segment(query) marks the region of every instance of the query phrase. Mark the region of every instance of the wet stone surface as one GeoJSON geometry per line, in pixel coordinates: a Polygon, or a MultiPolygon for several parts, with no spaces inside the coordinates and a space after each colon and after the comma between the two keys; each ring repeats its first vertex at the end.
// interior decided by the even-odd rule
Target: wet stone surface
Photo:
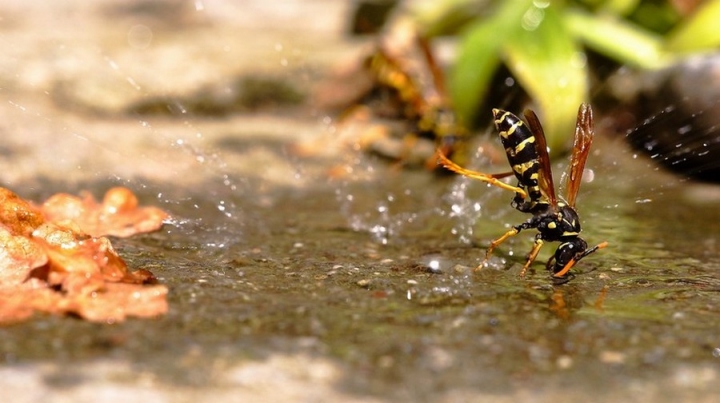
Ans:
{"type": "MultiPolygon", "coordinates": [[[[714,232],[697,222],[717,221],[715,203],[694,200],[693,191],[715,194],[663,175],[644,174],[631,186],[615,186],[635,160],[617,161],[622,169],[604,165],[602,156],[593,162],[597,180],[585,185],[581,205],[588,241],[608,240],[611,246],[578,264],[579,275],[566,285],[553,286],[540,262],[525,280],[517,276],[534,234],[522,234],[498,249],[490,267],[473,273],[489,240],[503,232],[503,224],[519,222],[525,218],[507,206],[507,195],[461,178],[437,178],[425,172],[399,172],[380,163],[372,163],[382,180],[345,184],[334,181],[301,189],[271,189],[262,203],[247,197],[259,190],[249,185],[238,199],[228,196],[224,204],[235,205],[230,217],[209,208],[217,199],[187,188],[164,205],[178,220],[159,233],[115,241],[116,248],[132,267],[151,269],[171,290],[169,315],[155,320],[135,320],[113,325],[95,325],[71,318],[38,317],[28,322],[0,329],[2,354],[6,369],[37,365],[48,390],[65,390],[94,381],[86,374],[63,371],[64,366],[100,365],[97,360],[121,361],[130,367],[120,385],[137,383],[136,372],[151,377],[150,385],[162,389],[245,387],[229,378],[239,365],[256,362],[270,364],[275,357],[307,357],[297,366],[327,366],[337,373],[331,383],[334,394],[396,398],[504,396],[508,398],[591,394],[609,399],[634,395],[637,390],[652,398],[701,397],[714,390],[717,363],[716,316],[719,304],[717,271],[719,263],[714,232]],[[476,223],[464,216],[450,217],[450,198],[481,204],[482,215],[476,223]],[[479,246],[465,244],[452,230],[473,230],[479,246]],[[467,195],[452,196],[468,185],[467,195]],[[606,384],[618,384],[618,389],[608,390],[606,384]],[[43,370],[42,363],[58,366],[43,370]]],[[[601,154],[623,155],[613,144],[600,144],[601,154]]],[[[271,374],[283,374],[287,369],[272,367],[271,374]]],[[[541,254],[541,260],[549,258],[551,246],[541,254]]],[[[160,183],[147,186],[156,190],[168,185],[160,183]]]]}
{"type": "MultiPolygon", "coordinates": [[[[223,118],[125,115],[122,108],[102,114],[67,109],[21,84],[3,94],[0,181],[21,195],[39,201],[56,192],[88,189],[97,196],[118,183],[134,189],[143,204],[159,205],[173,215],[173,221],[154,234],[112,241],[129,266],[151,270],[169,289],[170,313],[157,319],[95,325],[70,317],[35,316],[31,321],[0,328],[0,389],[13,401],[126,401],[130,396],[151,401],[282,401],[520,401],[575,400],[712,401],[719,391],[720,344],[716,319],[720,310],[719,189],[691,183],[664,173],[599,129],[578,203],[586,241],[593,245],[606,240],[611,245],[581,261],[571,282],[554,286],[543,266],[557,244],[546,245],[526,279],[518,277],[535,232],[522,233],[498,247],[488,267],[474,273],[490,241],[528,217],[510,208],[511,194],[462,178],[400,169],[341,145],[336,153],[298,154],[293,151],[298,141],[319,141],[325,152],[340,129],[309,105],[237,113],[223,118]]],[[[287,33],[270,30],[268,43],[289,41],[287,33]]],[[[134,70],[125,76],[140,81],[148,74],[131,62],[134,70]]],[[[177,45],[168,37],[156,36],[155,47],[177,45]]],[[[118,105],[133,105],[138,100],[117,93],[118,105]]],[[[192,95],[198,89],[189,85],[177,90],[192,95]]],[[[207,25],[195,24],[194,30],[211,30],[207,25]]],[[[553,166],[558,177],[564,165],[553,166]]]]}

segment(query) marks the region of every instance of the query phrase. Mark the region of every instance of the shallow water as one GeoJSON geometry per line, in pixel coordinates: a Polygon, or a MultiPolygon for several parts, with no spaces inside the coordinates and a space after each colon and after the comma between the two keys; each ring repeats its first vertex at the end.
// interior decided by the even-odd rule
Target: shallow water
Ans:
{"type": "MultiPolygon", "coordinates": [[[[380,174],[371,181],[330,180],[300,189],[247,183],[236,197],[224,188],[176,189],[166,205],[177,221],[159,233],[114,242],[131,267],[149,269],[170,287],[170,314],[155,320],[135,320],[109,326],[86,323],[72,318],[37,317],[29,322],[0,329],[2,358],[11,367],[48,362],[74,367],[103,357],[129,362],[133,370],[152,374],[155,384],[176,387],[216,388],[226,383],[224,372],[247,360],[264,360],[275,355],[307,354],[331,359],[344,369],[333,387],[350,394],[421,399],[453,396],[534,396],[593,395],[610,399],[631,396],[638,387],[649,397],[673,399],[677,397],[702,396],[716,389],[718,351],[716,315],[719,305],[717,232],[707,225],[718,220],[717,189],[700,187],[654,171],[645,161],[633,159],[621,144],[600,140],[590,164],[595,180],[582,186],[579,204],[586,239],[592,244],[606,239],[610,245],[577,265],[577,276],[566,285],[554,286],[542,264],[555,248],[548,244],[526,279],[517,276],[535,233],[522,233],[498,248],[488,268],[473,273],[489,241],[526,217],[509,207],[509,194],[463,178],[435,176],[427,172],[397,170],[381,161],[363,160],[380,174]],[[217,210],[219,192],[225,205],[232,206],[232,212],[217,210]],[[463,211],[452,204],[472,206],[463,211]]],[[[51,389],[84,382],[83,375],[69,376],[58,368],[47,381],[51,389]]]]}
{"type": "MultiPolygon", "coordinates": [[[[88,189],[98,196],[111,185],[124,184],[138,193],[142,202],[166,208],[175,219],[158,233],[112,242],[131,267],[148,269],[170,288],[170,312],[162,318],[93,325],[74,318],[38,316],[27,322],[0,328],[0,385],[12,401],[110,401],[142,396],[149,400],[196,401],[239,400],[386,401],[390,400],[441,401],[596,400],[710,401],[718,392],[720,349],[716,319],[720,307],[719,190],[665,174],[599,128],[578,203],[584,238],[592,245],[608,240],[610,246],[580,261],[571,282],[554,286],[543,266],[557,245],[547,244],[526,279],[517,277],[535,234],[529,230],[500,245],[486,269],[474,272],[491,240],[528,217],[510,208],[511,194],[464,178],[401,169],[346,147],[305,157],[293,151],[293,143],[316,140],[329,146],[338,127],[311,106],[238,113],[220,119],[194,116],[140,116],[117,112],[112,104],[131,104],[136,95],[114,99],[83,91],[53,100],[20,83],[2,93],[12,104],[3,108],[2,183],[22,195],[39,201],[55,192],[88,189]],[[91,107],[77,107],[79,93],[99,103],[91,107]]],[[[111,39],[103,37],[123,71],[109,80],[80,72],[59,82],[104,84],[116,91],[129,78],[155,92],[152,79],[168,65],[177,68],[172,58],[146,72],[111,39]]],[[[271,46],[288,34],[269,31],[256,51],[280,59],[307,49],[271,46]]],[[[106,55],[89,52],[90,67],[108,74],[106,55]]],[[[164,44],[158,27],[157,47],[173,49],[178,43],[164,44]]],[[[213,30],[212,26],[190,24],[193,30],[213,30]]],[[[331,44],[324,52],[338,51],[344,44],[331,44]]],[[[194,50],[192,40],[183,36],[182,45],[194,50]]],[[[555,168],[557,182],[563,169],[562,160],[555,168]]],[[[215,43],[208,53],[216,55],[222,44],[215,43]]],[[[189,94],[196,88],[175,83],[189,94]]],[[[58,89],[45,81],[39,88],[58,89]]]]}

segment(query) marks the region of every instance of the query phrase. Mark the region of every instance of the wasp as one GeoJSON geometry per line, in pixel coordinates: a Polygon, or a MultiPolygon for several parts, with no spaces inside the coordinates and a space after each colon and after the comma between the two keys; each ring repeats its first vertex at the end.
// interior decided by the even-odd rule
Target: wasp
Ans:
{"type": "Polygon", "coordinates": [[[573,145],[565,186],[565,195],[561,200],[556,196],[547,144],[543,129],[536,114],[530,110],[524,111],[525,121],[510,112],[498,109],[492,109],[495,125],[498,131],[512,171],[498,174],[488,174],[465,169],[448,159],[441,150],[437,151],[438,163],[453,172],[488,183],[515,193],[511,206],[521,212],[533,215],[526,221],[513,227],[500,237],[492,241],[481,264],[476,270],[484,266],[495,248],[503,242],[523,230],[537,229],[534,245],[519,276],[524,276],[545,242],[561,242],[546,266],[556,280],[568,280],[570,269],[583,258],[607,246],[607,241],[590,248],[580,236],[581,228],[579,217],[575,206],[584,168],[594,135],[592,107],[584,103],[579,107],[573,145]],[[514,174],[518,184],[514,186],[499,180],[514,174]]]}
{"type": "MultiPolygon", "coordinates": [[[[404,137],[405,148],[398,159],[402,162],[407,159],[410,149],[419,138],[426,138],[435,141],[437,148],[441,149],[444,155],[453,160],[461,161],[466,154],[465,149],[468,133],[467,129],[459,123],[447,95],[442,71],[436,62],[427,39],[418,36],[416,43],[423,57],[429,78],[417,74],[413,75],[403,63],[386,51],[381,46],[366,60],[366,68],[370,71],[379,87],[389,91],[403,118],[409,121],[412,127],[411,133],[404,137]]],[[[430,168],[437,167],[431,151],[426,165],[430,168]]]]}

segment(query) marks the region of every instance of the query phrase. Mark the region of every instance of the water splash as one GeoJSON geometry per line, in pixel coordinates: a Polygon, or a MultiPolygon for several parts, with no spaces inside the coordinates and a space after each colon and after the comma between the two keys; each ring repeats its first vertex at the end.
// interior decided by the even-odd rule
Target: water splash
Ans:
{"type": "Polygon", "coordinates": [[[471,179],[460,177],[452,186],[449,192],[444,195],[443,200],[447,207],[439,209],[438,213],[452,220],[453,224],[450,233],[457,237],[461,243],[469,244],[473,241],[475,223],[482,217],[482,203],[468,196],[468,190],[471,179]]]}
{"type": "MultiPolygon", "coordinates": [[[[395,211],[398,204],[398,195],[392,192],[388,192],[383,196],[379,196],[377,201],[373,204],[374,208],[370,210],[358,212],[354,211],[359,204],[357,198],[344,187],[341,187],[336,190],[336,197],[340,205],[341,212],[348,217],[348,223],[351,229],[355,231],[368,232],[373,240],[378,243],[386,245],[394,238],[399,235],[402,229],[407,225],[414,222],[419,216],[419,212],[403,211],[395,211]]],[[[411,191],[407,190],[402,193],[402,197],[407,197],[411,195],[411,191]]],[[[398,206],[396,210],[401,210],[398,206]]]]}

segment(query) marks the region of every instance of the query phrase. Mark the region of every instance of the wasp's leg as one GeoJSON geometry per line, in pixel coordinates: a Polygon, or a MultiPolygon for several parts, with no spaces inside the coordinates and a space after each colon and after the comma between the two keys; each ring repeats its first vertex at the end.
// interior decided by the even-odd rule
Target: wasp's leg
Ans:
{"type": "Polygon", "coordinates": [[[550,257],[546,264],[546,270],[548,271],[552,270],[552,267],[555,261],[555,257],[554,255],[550,257]]]}
{"type": "Polygon", "coordinates": [[[528,256],[527,260],[524,266],[519,275],[520,277],[524,277],[526,272],[530,266],[536,258],[540,250],[544,243],[543,239],[538,237],[535,241],[534,245],[528,256]]]}
{"type": "Polygon", "coordinates": [[[563,267],[563,269],[553,275],[555,278],[562,277],[574,266],[575,262],[576,263],[583,258],[588,255],[600,249],[604,248],[608,246],[608,242],[602,242],[594,247],[585,251],[572,259],[563,267]]]}
{"type": "Polygon", "coordinates": [[[499,180],[500,179],[512,175],[512,172],[499,174],[487,174],[463,168],[447,158],[440,149],[436,153],[439,164],[452,171],[464,176],[482,181],[503,189],[513,191],[523,199],[527,198],[527,193],[525,189],[515,186],[510,185],[499,180]]]}
{"type": "Polygon", "coordinates": [[[432,170],[437,169],[440,161],[438,155],[443,155],[446,159],[450,160],[449,156],[450,157],[457,153],[457,150],[454,149],[455,147],[454,143],[450,141],[446,141],[443,139],[436,141],[439,143],[436,148],[436,152],[426,160],[425,165],[428,170],[432,170]]]}
{"type": "Polygon", "coordinates": [[[491,244],[486,251],[485,258],[475,269],[476,272],[486,265],[486,263],[489,259],[494,249],[503,242],[509,238],[516,235],[520,232],[521,226],[516,226],[511,229],[499,238],[491,242],[491,244]]]}

